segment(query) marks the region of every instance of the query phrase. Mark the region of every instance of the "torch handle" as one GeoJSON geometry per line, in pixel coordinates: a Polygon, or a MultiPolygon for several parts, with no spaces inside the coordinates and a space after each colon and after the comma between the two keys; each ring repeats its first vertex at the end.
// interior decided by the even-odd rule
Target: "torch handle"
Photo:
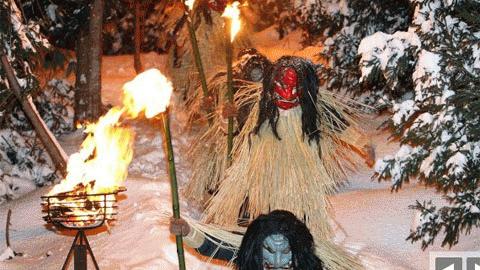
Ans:
{"type": "MultiPolygon", "coordinates": [[[[195,62],[199,75],[200,78],[203,95],[204,98],[207,98],[209,95],[207,83],[204,69],[199,48],[195,30],[193,26],[191,15],[188,15],[187,20],[188,30],[189,32],[192,49],[194,56],[195,62]]],[[[209,124],[210,126],[212,123],[212,119],[208,116],[212,113],[210,108],[205,108],[206,111],[209,124]]]]}
{"type": "MultiPolygon", "coordinates": [[[[233,78],[233,44],[230,40],[231,24],[231,20],[227,18],[225,27],[226,31],[225,37],[226,45],[226,51],[227,73],[227,91],[226,95],[229,103],[233,105],[234,101],[233,78]]],[[[230,165],[232,158],[234,122],[233,117],[228,117],[228,126],[227,149],[227,159],[230,165]]]]}
{"type": "MultiPolygon", "coordinates": [[[[170,126],[170,119],[168,111],[162,114],[162,118],[164,125],[166,143],[167,149],[169,168],[169,173],[171,185],[172,204],[173,210],[173,214],[174,218],[179,219],[180,217],[180,207],[178,189],[178,185],[176,173],[175,161],[174,154],[171,137],[170,126]]],[[[179,270],[186,270],[185,264],[185,260],[183,244],[183,239],[181,235],[175,237],[176,239],[177,251],[179,263],[179,270]]]]}

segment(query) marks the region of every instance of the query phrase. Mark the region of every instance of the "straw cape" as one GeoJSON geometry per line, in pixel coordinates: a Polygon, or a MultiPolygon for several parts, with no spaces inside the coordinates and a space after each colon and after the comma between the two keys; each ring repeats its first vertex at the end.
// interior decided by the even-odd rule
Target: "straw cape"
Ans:
{"type": "Polygon", "coordinates": [[[186,189],[185,196],[195,200],[204,200],[210,197],[209,193],[215,192],[208,202],[202,224],[190,224],[211,235],[234,246],[239,243],[238,236],[222,232],[221,225],[225,229],[235,228],[239,221],[239,213],[246,207],[250,220],[273,209],[283,209],[293,212],[297,217],[306,217],[306,223],[314,236],[318,249],[318,255],[329,269],[361,269],[360,265],[344,251],[331,242],[333,234],[329,224],[329,203],[328,198],[344,180],[347,172],[355,168],[356,162],[351,159],[352,149],[362,147],[367,141],[360,131],[352,117],[345,112],[353,108],[338,100],[331,92],[320,91],[317,107],[322,137],[318,144],[315,142],[307,143],[302,135],[301,112],[299,108],[282,112],[276,128],[282,139],[278,140],[264,123],[257,135],[251,135],[258,119],[261,84],[251,84],[236,93],[236,105],[253,104],[251,112],[243,127],[234,139],[233,163],[227,170],[226,149],[226,136],[219,120],[214,123],[194,145],[193,150],[194,159],[193,176],[186,189]],[[204,224],[216,224],[212,228],[204,224]],[[337,112],[332,114],[332,107],[337,112]]]}
{"type": "MultiPolygon", "coordinates": [[[[207,198],[208,193],[217,189],[219,181],[224,178],[223,174],[227,167],[227,120],[221,116],[222,107],[227,101],[225,95],[227,91],[226,73],[222,71],[208,79],[210,103],[210,108],[204,101],[203,95],[199,89],[189,96],[186,102],[188,120],[187,128],[203,129],[200,136],[195,140],[189,154],[193,169],[193,180],[188,185],[186,193],[191,200],[202,201],[207,198]],[[206,125],[207,119],[210,119],[211,126],[206,125]]],[[[254,105],[258,100],[258,95],[262,89],[263,72],[271,67],[272,63],[264,56],[258,53],[255,49],[250,48],[239,52],[239,60],[233,68],[234,86],[235,90],[234,103],[239,112],[235,120],[235,129],[237,134],[242,129],[254,105]]]]}
{"type": "MultiPolygon", "coordinates": [[[[208,198],[210,193],[218,188],[220,180],[225,178],[224,173],[228,167],[227,158],[227,122],[222,118],[220,104],[225,102],[226,82],[226,76],[223,74],[209,81],[209,89],[214,100],[215,110],[207,116],[213,119],[211,126],[207,128],[193,142],[191,149],[188,154],[192,169],[192,177],[186,188],[185,195],[191,200],[203,202],[208,198]]],[[[248,113],[257,101],[262,87],[261,83],[239,80],[237,79],[233,82],[238,85],[237,90],[234,96],[234,102],[237,108],[248,113]]],[[[189,120],[192,122],[199,121],[204,118],[197,117],[206,114],[202,106],[202,102],[200,98],[194,98],[192,101],[189,120]]],[[[235,124],[237,131],[243,123],[239,119],[247,118],[249,115],[239,116],[235,124]]],[[[242,137],[235,136],[234,141],[242,137]]]]}
{"type": "MultiPolygon", "coordinates": [[[[239,109],[248,108],[247,116],[238,122],[238,128],[234,141],[231,164],[227,164],[226,136],[221,119],[216,119],[194,143],[191,158],[193,162],[193,176],[185,191],[187,197],[205,202],[206,208],[201,222],[205,224],[213,224],[227,228],[243,223],[247,224],[259,216],[277,209],[287,210],[304,220],[315,239],[319,254],[327,269],[362,269],[356,260],[332,242],[333,233],[329,223],[331,214],[328,196],[333,194],[345,181],[348,172],[355,169],[358,161],[352,151],[362,153],[364,147],[370,143],[360,130],[354,116],[358,114],[352,101],[320,88],[313,64],[309,61],[298,57],[285,56],[278,60],[273,68],[267,69],[263,84],[245,83],[246,87],[238,89],[235,95],[235,104],[239,109]],[[300,105],[287,110],[282,110],[274,104],[276,98],[272,92],[277,72],[288,67],[293,67],[299,74],[298,84],[301,88],[300,105]]],[[[219,76],[213,85],[218,86],[217,99],[222,98],[225,76],[219,76]]]]}

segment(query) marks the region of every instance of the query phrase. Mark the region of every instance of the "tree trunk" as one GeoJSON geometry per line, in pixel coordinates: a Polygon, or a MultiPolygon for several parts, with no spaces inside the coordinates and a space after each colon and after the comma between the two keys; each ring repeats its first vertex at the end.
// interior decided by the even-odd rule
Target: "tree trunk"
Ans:
{"type": "Polygon", "coordinates": [[[75,90],[75,122],[81,122],[87,119],[88,113],[88,106],[87,106],[89,99],[88,83],[89,63],[89,51],[90,45],[88,39],[89,34],[88,31],[88,27],[82,27],[79,34],[76,45],[76,52],[77,64],[75,90]]]}
{"type": "Polygon", "coordinates": [[[38,112],[30,96],[23,97],[21,88],[16,77],[13,69],[6,56],[3,52],[3,48],[0,48],[0,52],[1,64],[6,75],[9,84],[9,88],[20,102],[23,110],[25,114],[30,121],[37,135],[52,159],[56,167],[64,176],[66,175],[67,161],[68,157],[52,133],[48,128],[38,112]]]}
{"type": "Polygon", "coordinates": [[[91,8],[89,29],[90,33],[89,40],[90,47],[88,59],[89,59],[88,86],[88,103],[86,104],[87,108],[87,120],[96,120],[100,117],[102,112],[101,109],[102,105],[101,100],[101,78],[102,56],[102,39],[104,3],[104,0],[94,0],[91,8]]]}
{"type": "Polygon", "coordinates": [[[135,26],[134,41],[135,45],[134,60],[134,67],[137,74],[141,73],[143,71],[143,67],[141,61],[141,53],[142,31],[142,23],[143,13],[141,9],[142,5],[142,4],[141,0],[135,0],[134,7],[135,5],[135,26]]]}

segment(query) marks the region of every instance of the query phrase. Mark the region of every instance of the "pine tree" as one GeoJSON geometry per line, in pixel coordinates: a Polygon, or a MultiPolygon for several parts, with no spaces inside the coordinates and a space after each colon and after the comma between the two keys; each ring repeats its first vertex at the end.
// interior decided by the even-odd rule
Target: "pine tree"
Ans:
{"type": "Polygon", "coordinates": [[[472,228],[480,226],[480,113],[480,0],[414,0],[415,12],[411,26],[407,32],[398,32],[391,35],[384,33],[377,33],[364,39],[360,45],[362,81],[368,81],[372,84],[382,80],[386,82],[385,94],[391,102],[393,113],[390,124],[401,141],[401,147],[394,156],[387,156],[377,162],[375,177],[379,180],[391,179],[393,190],[398,190],[413,177],[417,177],[419,181],[444,193],[449,205],[437,208],[432,202],[418,202],[411,207],[421,213],[420,225],[406,238],[412,241],[421,241],[423,249],[432,244],[438,235],[444,234],[442,244],[451,246],[457,244],[461,233],[469,233],[472,228]],[[401,95],[394,95],[397,91],[401,91],[401,95]]]}

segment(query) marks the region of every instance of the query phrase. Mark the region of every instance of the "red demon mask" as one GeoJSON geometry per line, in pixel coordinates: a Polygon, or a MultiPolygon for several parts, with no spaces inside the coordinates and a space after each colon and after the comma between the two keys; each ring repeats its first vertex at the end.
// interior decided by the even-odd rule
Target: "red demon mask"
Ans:
{"type": "Polygon", "coordinates": [[[274,88],[275,96],[275,103],[280,109],[287,110],[293,108],[299,105],[300,91],[297,87],[298,83],[298,79],[297,72],[292,68],[286,68],[275,77],[275,84],[274,88]]]}
{"type": "Polygon", "coordinates": [[[209,0],[208,2],[208,6],[213,10],[221,13],[222,12],[224,11],[228,0],[209,0]]]}

